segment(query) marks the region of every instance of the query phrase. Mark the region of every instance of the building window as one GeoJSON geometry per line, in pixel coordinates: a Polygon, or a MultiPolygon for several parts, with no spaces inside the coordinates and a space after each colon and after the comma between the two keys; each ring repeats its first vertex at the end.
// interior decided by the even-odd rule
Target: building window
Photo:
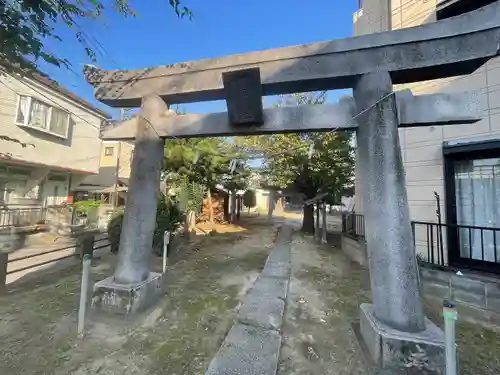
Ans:
{"type": "MultiPolygon", "coordinates": [[[[460,160],[455,162],[455,193],[457,212],[457,224],[462,225],[489,228],[500,228],[500,158],[488,158],[486,159],[476,159],[460,160]]],[[[500,257],[500,231],[473,229],[466,227],[459,229],[460,257],[491,262],[497,262],[500,257]]]]}
{"type": "Polygon", "coordinates": [[[70,114],[67,112],[47,104],[29,96],[21,95],[19,97],[16,116],[16,123],[19,125],[29,127],[35,129],[54,135],[58,137],[67,138],[70,119],[70,114]]]}
{"type": "Polygon", "coordinates": [[[448,142],[444,144],[444,166],[446,210],[447,225],[446,230],[449,263],[453,266],[500,273],[500,140],[486,140],[488,141],[448,142]]]}
{"type": "Polygon", "coordinates": [[[105,156],[112,156],[114,151],[114,147],[105,147],[105,156]]]}

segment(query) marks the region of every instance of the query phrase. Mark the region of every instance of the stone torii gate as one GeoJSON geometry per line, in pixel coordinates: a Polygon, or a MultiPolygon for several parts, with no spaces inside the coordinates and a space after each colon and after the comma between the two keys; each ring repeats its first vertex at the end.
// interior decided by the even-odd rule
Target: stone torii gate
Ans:
{"type": "Polygon", "coordinates": [[[473,93],[414,96],[408,91],[393,93],[392,85],[469,74],[500,53],[500,3],[496,2],[479,10],[446,20],[411,28],[351,38],[137,70],[104,71],[90,66],[85,67],[86,80],[94,86],[96,99],[115,107],[142,107],[139,116],[110,129],[102,128],[101,138],[105,140],[135,140],[136,145],[131,174],[129,194],[120,242],[119,260],[114,276],[96,284],[93,303],[97,306],[135,311],[147,304],[151,296],[161,292],[161,276],[148,271],[154,227],[156,200],[165,139],[176,138],[314,131],[354,130],[358,133],[359,161],[366,188],[363,193],[366,222],[366,234],[373,305],[361,305],[361,333],[374,359],[384,366],[403,348],[413,350],[418,343],[433,359],[428,363],[442,363],[443,338],[441,330],[424,317],[419,291],[418,276],[398,133],[398,127],[475,123],[482,114],[477,95],[473,93]],[[339,104],[263,109],[261,96],[342,88],[353,88],[355,98],[344,98],[339,104]],[[228,113],[174,116],[168,109],[169,104],[226,99],[228,113]]]}

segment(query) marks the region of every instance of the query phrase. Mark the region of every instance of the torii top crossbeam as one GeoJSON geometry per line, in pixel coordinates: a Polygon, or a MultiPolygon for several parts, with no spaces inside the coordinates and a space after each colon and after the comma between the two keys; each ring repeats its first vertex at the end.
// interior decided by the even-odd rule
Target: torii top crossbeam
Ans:
{"type": "Polygon", "coordinates": [[[319,90],[352,88],[358,76],[366,73],[382,71],[389,72],[394,84],[407,83],[472,73],[489,59],[500,54],[500,1],[478,10],[456,17],[411,28],[325,42],[236,55],[136,70],[113,70],[105,71],[89,67],[85,67],[85,77],[95,88],[95,95],[98,100],[115,107],[139,107],[142,97],[149,94],[158,94],[169,104],[226,99],[222,79],[222,73],[255,67],[260,68],[262,95],[270,95],[319,90]]]}

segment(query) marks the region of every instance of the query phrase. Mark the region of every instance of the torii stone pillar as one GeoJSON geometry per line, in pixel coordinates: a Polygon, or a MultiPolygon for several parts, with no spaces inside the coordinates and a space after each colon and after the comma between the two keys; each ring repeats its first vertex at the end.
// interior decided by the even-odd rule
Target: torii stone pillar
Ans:
{"type": "Polygon", "coordinates": [[[158,137],[150,121],[158,114],[168,112],[168,106],[159,96],[150,95],[143,98],[141,109],[137,124],[137,131],[126,207],[122,227],[118,256],[118,260],[114,276],[97,283],[94,288],[93,306],[108,310],[124,313],[134,312],[145,308],[163,291],[161,274],[150,273],[150,263],[152,251],[153,237],[156,224],[156,213],[160,182],[160,176],[164,154],[164,139],[158,137]]]}
{"type": "MultiPolygon", "coordinates": [[[[395,96],[391,95],[361,116],[357,133],[360,162],[365,186],[363,197],[370,270],[374,314],[378,319],[392,327],[409,332],[416,332],[425,330],[424,317],[418,289],[417,266],[412,236],[404,172],[398,133],[398,117],[395,96]]],[[[361,76],[353,91],[358,111],[363,111],[388,94],[392,92],[392,82],[388,73],[372,73],[361,76]]]]}
{"type": "Polygon", "coordinates": [[[399,121],[395,95],[386,96],[392,92],[392,83],[389,73],[362,74],[354,88],[354,96],[358,112],[365,110],[381,99],[385,98],[358,118],[359,126],[357,132],[359,163],[364,182],[363,197],[366,236],[373,305],[363,304],[361,308],[361,333],[373,358],[383,366],[389,365],[394,359],[394,352],[404,352],[404,347],[414,351],[416,345],[423,346],[430,363],[440,367],[443,363],[443,336],[441,331],[424,316],[419,290],[417,264],[411,228],[408,202],[405,184],[405,177],[399,141],[398,129],[399,121]]]}

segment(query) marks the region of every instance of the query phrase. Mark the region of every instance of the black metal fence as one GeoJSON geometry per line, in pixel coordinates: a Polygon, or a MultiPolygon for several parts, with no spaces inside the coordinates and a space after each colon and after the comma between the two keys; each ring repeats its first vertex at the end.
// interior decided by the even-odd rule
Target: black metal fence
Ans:
{"type": "Polygon", "coordinates": [[[436,223],[428,222],[413,221],[411,224],[417,257],[420,261],[426,262],[440,266],[444,266],[448,265],[447,255],[445,258],[445,244],[448,225],[436,223]]]}
{"type": "Polygon", "coordinates": [[[46,219],[46,208],[42,207],[31,207],[27,208],[0,208],[0,228],[26,226],[30,226],[38,224],[44,223],[46,219]]]}
{"type": "MultiPolygon", "coordinates": [[[[500,228],[465,225],[459,225],[420,221],[412,221],[411,225],[417,256],[420,261],[444,267],[449,265],[498,273],[500,272],[500,228]]],[[[364,215],[354,214],[344,214],[342,221],[343,234],[357,238],[364,237],[365,233],[364,215]]]]}
{"type": "Polygon", "coordinates": [[[417,249],[421,253],[426,254],[422,260],[434,264],[442,266],[446,266],[450,264],[478,269],[482,269],[497,272],[500,261],[500,228],[466,225],[442,224],[427,222],[413,222],[414,236],[417,249]],[[449,252],[447,247],[450,247],[449,252]]]}
{"type": "Polygon", "coordinates": [[[356,238],[360,238],[365,236],[365,223],[363,215],[352,213],[347,214],[342,214],[342,230],[344,234],[356,238]]]}

